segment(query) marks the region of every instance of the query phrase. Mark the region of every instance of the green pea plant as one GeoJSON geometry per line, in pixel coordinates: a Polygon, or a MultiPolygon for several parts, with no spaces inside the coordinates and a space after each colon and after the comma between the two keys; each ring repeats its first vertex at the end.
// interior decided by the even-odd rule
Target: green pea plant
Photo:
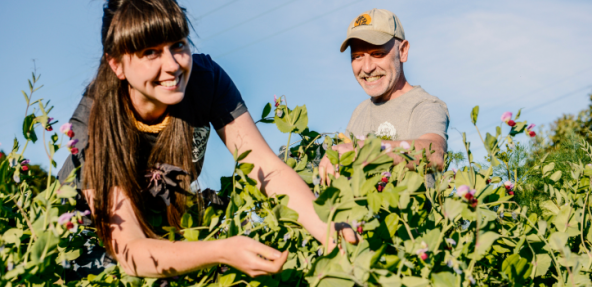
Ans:
{"type": "MultiPolygon", "coordinates": [[[[2,265],[0,269],[0,286],[40,286],[48,283],[60,284],[70,261],[78,257],[85,242],[80,235],[85,229],[80,225],[82,218],[88,211],[74,211],[76,191],[69,183],[74,179],[73,173],[64,181],[64,185],[51,176],[47,176],[44,190],[40,191],[33,187],[33,182],[40,179],[30,172],[29,159],[25,159],[25,152],[30,143],[38,142],[38,134],[36,130],[41,130],[44,147],[50,164],[49,175],[56,164],[53,158],[56,152],[63,147],[62,141],[64,137],[53,131],[53,126],[56,122],[48,115],[52,109],[48,101],[44,103],[42,99],[33,100],[33,94],[43,86],[36,87],[40,77],[33,72],[32,79],[28,81],[29,92],[22,91],[26,101],[25,117],[23,123],[23,135],[26,143],[21,147],[16,138],[9,154],[3,154],[0,164],[0,261],[2,265]],[[33,112],[28,112],[33,106],[33,112]]],[[[68,141],[66,145],[70,152],[77,153],[74,141],[68,141]]]]}
{"type": "MultiPolygon", "coordinates": [[[[308,129],[307,106],[288,107],[286,97],[276,98],[264,107],[260,123],[275,124],[279,131],[287,135],[287,142],[277,155],[299,174],[317,197],[313,204],[319,218],[328,224],[327,237],[337,238],[337,248],[330,250],[312,237],[298,222],[299,214],[287,207],[288,196],[267,196],[259,189],[257,180],[248,176],[254,167],[249,161],[249,151],[242,153],[234,152],[234,168],[231,176],[221,178],[221,189],[209,195],[216,199],[207,201],[203,213],[189,209],[181,218],[181,230],[161,225],[163,221],[151,220],[152,225],[162,227],[162,240],[204,241],[224,239],[233,236],[247,236],[281,251],[288,251],[290,255],[279,274],[252,278],[229,266],[217,265],[188,274],[164,279],[140,278],[127,275],[119,265],[113,265],[97,275],[90,275],[82,280],[66,281],[64,275],[85,244],[101,244],[91,228],[80,224],[81,217],[88,211],[76,211],[76,194],[73,173],[61,183],[51,176],[54,153],[62,147],[62,138],[74,136],[70,126],[64,125],[46,141],[46,133],[51,133],[56,122],[48,115],[52,108],[41,100],[31,101],[39,77],[34,74],[28,94],[24,92],[27,104],[22,133],[26,141],[22,149],[16,140],[10,154],[0,156],[0,261],[0,283],[4,286],[377,286],[592,286],[592,229],[590,225],[592,165],[572,162],[569,177],[555,169],[555,163],[543,157],[527,174],[543,178],[540,193],[548,194],[549,199],[541,203],[542,215],[516,203],[514,197],[524,190],[523,181],[507,155],[513,152],[518,135],[535,136],[533,125],[519,120],[520,114],[504,113],[494,134],[486,133],[484,138],[477,126],[479,107],[473,108],[470,117],[487,152],[485,163],[476,162],[463,132],[463,140],[466,156],[463,161],[455,161],[457,168],[448,168],[453,158],[447,155],[442,171],[432,166],[427,156],[430,151],[415,149],[413,144],[394,147],[382,143],[381,138],[371,134],[361,140],[351,135],[315,132],[308,129]],[[25,151],[28,145],[37,141],[36,129],[41,131],[50,164],[45,191],[30,188],[34,178],[29,171],[25,151]],[[357,244],[350,244],[329,230],[330,223],[348,223],[363,239],[357,244]],[[327,183],[320,180],[318,164],[325,155],[338,170],[327,183]],[[335,144],[352,142],[354,150],[340,154],[332,148],[335,144]],[[402,160],[394,165],[392,154],[396,155],[402,160]],[[494,173],[494,169],[504,170],[504,176],[494,173]],[[37,109],[28,115],[29,107],[36,105],[37,109]],[[292,135],[300,137],[292,142],[292,135]]],[[[584,140],[579,146],[592,161],[592,146],[584,140]]],[[[65,145],[70,153],[77,154],[76,143],[70,140],[65,145]]]]}

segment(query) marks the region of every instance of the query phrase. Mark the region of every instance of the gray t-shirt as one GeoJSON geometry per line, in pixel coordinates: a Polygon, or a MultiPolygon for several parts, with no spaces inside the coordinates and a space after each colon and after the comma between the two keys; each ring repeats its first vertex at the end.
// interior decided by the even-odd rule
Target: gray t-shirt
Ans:
{"type": "Polygon", "coordinates": [[[418,85],[406,93],[394,99],[381,103],[376,104],[369,99],[362,102],[354,111],[348,125],[346,130],[347,134],[352,133],[357,137],[366,136],[370,133],[392,140],[411,140],[416,139],[425,134],[430,133],[438,134],[446,140],[448,139],[447,130],[449,123],[449,114],[446,104],[438,98],[429,94],[422,88],[418,85]]]}

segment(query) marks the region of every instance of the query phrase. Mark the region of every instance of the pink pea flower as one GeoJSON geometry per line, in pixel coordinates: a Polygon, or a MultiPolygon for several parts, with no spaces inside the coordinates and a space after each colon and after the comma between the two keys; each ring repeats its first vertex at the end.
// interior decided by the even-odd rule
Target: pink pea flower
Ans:
{"type": "Polygon", "coordinates": [[[536,135],[536,134],[533,130],[533,129],[535,126],[535,124],[530,124],[526,129],[526,134],[531,137],[535,137],[536,135]]]}
{"type": "Polygon", "coordinates": [[[60,132],[66,134],[70,129],[71,131],[72,125],[71,123],[70,123],[67,123],[63,124],[60,128],[60,132]]]}
{"type": "Polygon", "coordinates": [[[504,186],[506,189],[509,195],[514,195],[514,190],[513,190],[515,186],[514,185],[512,182],[508,181],[506,181],[505,183],[504,181],[504,186]]]}
{"type": "Polygon", "coordinates": [[[503,121],[507,123],[510,119],[511,120],[513,114],[511,113],[513,112],[506,112],[502,114],[501,119],[503,121]]]}
{"type": "Polygon", "coordinates": [[[387,143],[382,143],[381,146],[381,151],[389,152],[393,149],[392,148],[391,144],[387,143]]]}
{"type": "Polygon", "coordinates": [[[464,197],[466,194],[470,192],[470,187],[466,185],[461,185],[461,186],[457,188],[456,195],[460,197],[464,197]]]}
{"type": "Polygon", "coordinates": [[[281,102],[281,98],[278,99],[276,95],[274,95],[274,99],[275,107],[278,107],[279,106],[281,102]]]}
{"type": "Polygon", "coordinates": [[[67,213],[62,214],[58,219],[58,224],[62,225],[65,224],[70,221],[70,220],[74,215],[74,213],[67,212],[67,213]]]}
{"type": "Polygon", "coordinates": [[[72,149],[70,150],[73,155],[77,155],[79,153],[79,149],[75,147],[72,147],[74,148],[70,148],[72,149]]]}
{"type": "Polygon", "coordinates": [[[420,258],[424,261],[428,259],[428,257],[427,253],[420,253],[420,258]]]}
{"type": "Polygon", "coordinates": [[[26,159],[22,161],[21,164],[22,165],[24,165],[29,164],[30,160],[28,159],[26,159]]]}
{"type": "Polygon", "coordinates": [[[402,148],[407,150],[410,149],[410,145],[407,141],[403,141],[401,142],[400,142],[399,146],[402,147],[402,148]]]}
{"type": "Polygon", "coordinates": [[[78,139],[72,139],[74,140],[70,140],[67,144],[66,146],[69,148],[71,148],[75,146],[78,142],[78,139]]]}
{"type": "Polygon", "coordinates": [[[29,167],[25,165],[20,168],[24,171],[28,171],[29,169],[29,167]]]}
{"type": "Polygon", "coordinates": [[[517,124],[511,119],[512,117],[512,113],[510,112],[506,112],[502,114],[501,119],[503,121],[509,125],[511,127],[513,127],[517,124]]]}
{"type": "Polygon", "coordinates": [[[385,171],[381,173],[383,174],[382,175],[385,177],[391,178],[390,177],[392,176],[390,172],[386,171],[385,171]]]}
{"type": "Polygon", "coordinates": [[[416,252],[417,255],[424,261],[428,259],[428,255],[427,252],[429,251],[428,246],[424,241],[422,241],[421,246],[423,248],[418,249],[416,252]]]}

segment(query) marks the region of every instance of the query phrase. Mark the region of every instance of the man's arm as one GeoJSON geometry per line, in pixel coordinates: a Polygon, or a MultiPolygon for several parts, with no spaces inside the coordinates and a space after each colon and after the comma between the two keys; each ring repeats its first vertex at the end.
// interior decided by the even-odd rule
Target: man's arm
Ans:
{"type": "MultiPolygon", "coordinates": [[[[444,160],[444,155],[447,151],[447,142],[442,136],[432,133],[421,135],[418,139],[412,140],[403,140],[397,141],[383,140],[382,144],[390,144],[392,148],[401,147],[402,142],[405,142],[410,145],[413,143],[416,150],[420,150],[425,149],[429,162],[428,167],[435,167],[439,170],[443,170],[444,160]]],[[[320,162],[319,169],[320,174],[323,180],[327,180],[327,175],[330,174],[337,176],[335,173],[335,167],[331,164],[326,155],[320,162]]],[[[340,144],[333,147],[340,155],[348,151],[353,151],[353,146],[352,142],[347,144],[340,144]]],[[[394,165],[398,164],[404,160],[402,157],[395,153],[389,152],[388,155],[393,158],[394,165]]],[[[419,164],[419,157],[416,160],[408,163],[406,167],[412,170],[414,169],[416,164],[419,164]]],[[[358,141],[359,146],[363,146],[364,141],[358,141]]]]}

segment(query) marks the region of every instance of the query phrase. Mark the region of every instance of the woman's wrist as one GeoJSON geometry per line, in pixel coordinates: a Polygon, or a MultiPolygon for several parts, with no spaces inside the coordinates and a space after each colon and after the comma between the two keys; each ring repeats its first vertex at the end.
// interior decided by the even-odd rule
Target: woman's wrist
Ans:
{"type": "Polygon", "coordinates": [[[231,265],[232,257],[233,244],[232,242],[235,237],[231,237],[226,239],[220,240],[216,240],[212,241],[213,245],[211,250],[208,251],[216,255],[215,259],[216,263],[220,264],[231,265]]]}

